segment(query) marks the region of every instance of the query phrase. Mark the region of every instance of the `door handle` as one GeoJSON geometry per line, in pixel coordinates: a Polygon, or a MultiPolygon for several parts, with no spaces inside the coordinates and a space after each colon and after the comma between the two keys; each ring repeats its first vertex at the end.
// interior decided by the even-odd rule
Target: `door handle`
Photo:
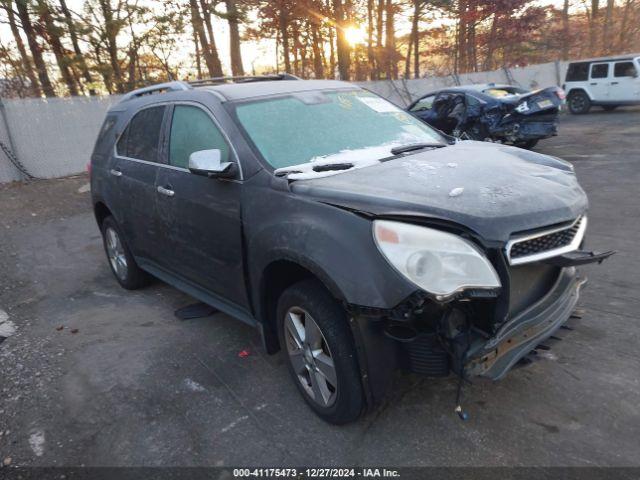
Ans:
{"type": "Polygon", "coordinates": [[[161,186],[158,186],[157,188],[157,192],[163,195],[170,197],[174,196],[175,192],[173,190],[165,188],[161,186]]]}
{"type": "Polygon", "coordinates": [[[616,81],[617,82],[611,82],[611,85],[616,85],[620,83],[616,81]]]}
{"type": "Polygon", "coordinates": [[[598,85],[598,83],[596,82],[592,83],[589,84],[592,86],[598,85]]]}
{"type": "Polygon", "coordinates": [[[115,169],[111,169],[110,171],[111,175],[118,177],[122,176],[122,172],[119,170],[115,169]]]}

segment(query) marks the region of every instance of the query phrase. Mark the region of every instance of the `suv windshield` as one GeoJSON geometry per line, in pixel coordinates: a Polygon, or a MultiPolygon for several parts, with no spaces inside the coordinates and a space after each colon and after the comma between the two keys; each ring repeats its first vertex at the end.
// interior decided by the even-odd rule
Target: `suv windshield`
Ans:
{"type": "Polygon", "coordinates": [[[328,92],[316,91],[244,103],[236,106],[237,118],[252,141],[266,161],[274,168],[283,168],[319,160],[332,161],[338,159],[351,162],[378,160],[390,156],[392,147],[416,143],[445,143],[442,136],[419,120],[387,101],[371,93],[360,90],[328,92]]]}

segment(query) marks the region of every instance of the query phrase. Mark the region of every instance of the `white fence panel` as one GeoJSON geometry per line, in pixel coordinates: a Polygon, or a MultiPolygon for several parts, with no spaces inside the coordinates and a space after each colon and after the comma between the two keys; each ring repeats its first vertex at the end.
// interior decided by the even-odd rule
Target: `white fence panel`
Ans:
{"type": "Polygon", "coordinates": [[[111,97],[84,97],[41,99],[4,100],[8,130],[10,130],[15,154],[28,172],[39,178],[54,178],[78,173],[84,170],[90,156],[97,134],[108,108],[119,99],[115,96],[111,97]]]}

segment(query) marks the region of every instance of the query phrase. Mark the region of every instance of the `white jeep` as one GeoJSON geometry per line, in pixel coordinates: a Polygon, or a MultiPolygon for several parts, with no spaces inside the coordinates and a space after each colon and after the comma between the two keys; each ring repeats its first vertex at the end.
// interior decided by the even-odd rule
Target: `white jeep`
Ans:
{"type": "Polygon", "coordinates": [[[573,114],[580,114],[587,113],[592,105],[601,106],[608,111],[613,110],[619,106],[640,104],[640,54],[616,57],[606,57],[569,63],[563,88],[567,95],[567,101],[569,109],[573,114]]]}

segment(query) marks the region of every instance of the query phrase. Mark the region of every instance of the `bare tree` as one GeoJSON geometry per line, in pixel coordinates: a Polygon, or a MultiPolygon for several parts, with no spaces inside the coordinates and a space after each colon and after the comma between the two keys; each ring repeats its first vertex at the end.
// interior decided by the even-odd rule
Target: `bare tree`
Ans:
{"type": "Polygon", "coordinates": [[[41,87],[46,97],[55,97],[56,94],[48,74],[47,68],[42,55],[42,49],[38,43],[35,30],[31,21],[27,0],[16,0],[16,4],[23,31],[25,33],[37,73],[41,87]]]}

